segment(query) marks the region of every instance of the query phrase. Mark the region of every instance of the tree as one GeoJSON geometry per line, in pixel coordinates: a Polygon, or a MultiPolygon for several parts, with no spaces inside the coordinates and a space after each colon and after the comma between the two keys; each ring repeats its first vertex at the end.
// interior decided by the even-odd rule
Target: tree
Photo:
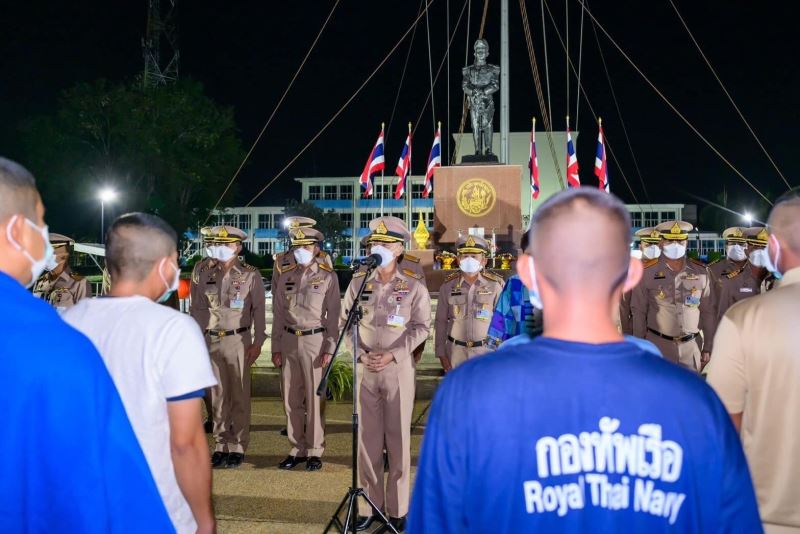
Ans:
{"type": "Polygon", "coordinates": [[[311,202],[300,202],[292,199],[288,200],[284,210],[285,216],[301,216],[313,219],[318,222],[314,227],[324,234],[326,241],[331,242],[331,250],[338,250],[340,253],[347,248],[346,244],[347,238],[343,235],[343,231],[348,228],[337,213],[331,209],[326,212],[311,202]]]}
{"type": "Polygon", "coordinates": [[[120,83],[99,80],[91,83],[81,83],[63,92],[55,115],[34,118],[23,125],[22,132],[26,163],[36,176],[48,211],[47,221],[54,230],[79,236],[96,236],[99,205],[95,195],[98,188],[108,183],[121,192],[117,210],[139,210],[158,213],[180,231],[195,227],[204,220],[243,156],[231,109],[220,107],[204,95],[202,85],[190,80],[182,80],[175,84],[144,89],[139,81],[120,83]]]}

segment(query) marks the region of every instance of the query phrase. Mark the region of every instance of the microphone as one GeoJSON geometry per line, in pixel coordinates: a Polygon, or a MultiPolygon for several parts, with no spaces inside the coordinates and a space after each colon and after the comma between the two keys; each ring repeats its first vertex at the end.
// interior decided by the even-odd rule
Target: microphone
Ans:
{"type": "Polygon", "coordinates": [[[368,267],[379,267],[382,263],[382,257],[378,254],[372,254],[364,259],[357,260],[360,265],[364,265],[368,267]]]}

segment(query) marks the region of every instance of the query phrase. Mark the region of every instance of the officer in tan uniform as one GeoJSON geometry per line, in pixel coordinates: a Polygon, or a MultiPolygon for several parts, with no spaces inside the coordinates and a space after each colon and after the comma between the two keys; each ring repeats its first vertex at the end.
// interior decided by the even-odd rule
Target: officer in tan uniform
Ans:
{"type": "Polygon", "coordinates": [[[501,277],[485,270],[489,248],[485,238],[469,235],[458,239],[456,248],[460,270],[449,275],[441,286],[435,319],[435,352],[446,373],[468,359],[479,356],[489,351],[486,339],[494,310],[505,283],[501,277]]]}
{"type": "Polygon", "coordinates": [[[710,263],[708,267],[716,284],[718,289],[729,280],[734,278],[744,271],[747,263],[746,238],[744,234],[744,229],[740,227],[732,227],[727,229],[723,232],[722,236],[725,241],[726,251],[726,257],[722,259],[710,263]],[[728,275],[734,273],[729,277],[728,275]]]}
{"type": "MultiPolygon", "coordinates": [[[[748,256],[747,229],[736,227],[726,229],[723,233],[723,237],[726,241],[726,258],[708,265],[716,284],[717,294],[716,320],[718,324],[729,307],[740,300],[759,294],[762,282],[766,275],[766,269],[755,267],[749,263],[748,256]]],[[[752,237],[756,237],[757,232],[752,237]]]]}
{"type": "Polygon", "coordinates": [[[73,272],[68,265],[69,258],[74,242],[71,238],[60,234],[51,233],[49,237],[54,250],[53,262],[45,267],[46,272],[42,274],[33,287],[33,294],[47,301],[61,313],[82,299],[91,296],[87,279],[73,272]]]}
{"type": "Polygon", "coordinates": [[[265,326],[265,292],[260,273],[256,268],[241,261],[237,256],[242,248],[241,241],[247,237],[241,229],[225,225],[212,228],[211,235],[216,244],[213,252],[217,261],[200,268],[197,277],[196,297],[192,304],[192,314],[205,332],[213,369],[219,384],[211,389],[214,429],[215,451],[212,457],[212,466],[217,467],[237,468],[242,463],[249,441],[250,409],[250,367],[258,357],[266,337],[265,326]]]}
{"type": "Polygon", "coordinates": [[[284,408],[287,415],[287,432],[291,448],[289,456],[277,466],[282,469],[291,469],[300,463],[306,462],[306,470],[314,471],[322,468],[321,458],[325,445],[323,420],[320,408],[320,397],[315,394],[325,367],[329,363],[337,341],[340,310],[340,297],[338,279],[332,268],[315,260],[325,236],[313,228],[298,228],[291,233],[292,254],[295,258],[295,265],[282,273],[273,291],[272,359],[275,366],[281,368],[282,390],[284,394],[284,408]]]}
{"type": "MultiPolygon", "coordinates": [[[[276,255],[271,280],[271,287],[274,288],[277,281],[281,274],[294,268],[297,264],[293,253],[291,250],[287,252],[282,252],[276,255]]],[[[283,219],[290,235],[299,229],[310,228],[317,224],[315,220],[307,217],[297,216],[290,216],[283,219]]],[[[330,256],[320,248],[315,257],[315,261],[326,264],[328,267],[333,268],[333,264],[330,256]]]]}
{"type": "MultiPolygon", "coordinates": [[[[644,262],[657,258],[661,255],[661,250],[659,244],[661,240],[660,233],[652,227],[646,227],[637,231],[634,235],[639,238],[639,250],[641,254],[641,258],[644,262]]],[[[620,328],[622,333],[626,335],[633,335],[633,324],[631,312],[631,299],[632,291],[624,292],[620,301],[620,328]]]]}
{"type": "Polygon", "coordinates": [[[692,225],[683,221],[668,221],[655,227],[662,237],[660,244],[662,255],[646,262],[642,280],[632,293],[631,304],[633,323],[633,335],[649,340],[657,346],[665,358],[698,371],[707,363],[715,331],[715,288],[709,271],[703,262],[685,257],[689,233],[692,229],[692,225]]]}
{"type": "Polygon", "coordinates": [[[769,236],[768,228],[762,227],[751,227],[744,231],[747,243],[748,261],[752,269],[750,274],[755,278],[761,280],[758,289],[759,294],[764,293],[772,289],[776,280],[774,275],[767,270],[767,247],[769,236]]]}
{"type": "MultiPolygon", "coordinates": [[[[397,259],[404,251],[404,242],[411,237],[403,222],[395,217],[380,217],[370,222],[370,238],[371,252],[382,257],[382,264],[367,278],[364,292],[360,302],[363,312],[359,330],[358,370],[359,406],[361,417],[358,458],[360,481],[370,499],[387,513],[392,524],[398,530],[403,530],[409,503],[410,487],[410,431],[415,392],[415,363],[411,353],[429,335],[431,318],[430,297],[419,276],[408,270],[398,268],[397,259]],[[388,451],[389,469],[388,480],[384,488],[383,443],[388,451]]],[[[342,326],[365,276],[365,272],[356,272],[347,290],[342,307],[342,326]]],[[[367,529],[372,522],[371,510],[360,501],[360,515],[358,521],[360,530],[367,529]]]]}

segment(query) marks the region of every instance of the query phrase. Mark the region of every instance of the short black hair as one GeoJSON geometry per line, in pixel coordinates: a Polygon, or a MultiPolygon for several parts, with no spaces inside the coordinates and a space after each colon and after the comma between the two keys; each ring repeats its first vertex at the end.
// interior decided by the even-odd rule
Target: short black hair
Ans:
{"type": "Polygon", "coordinates": [[[106,240],[106,266],[113,280],[126,279],[133,279],[139,282],[148,276],[156,261],[177,251],[177,235],[174,229],[165,221],[156,215],[139,212],[135,212],[122,215],[113,222],[107,233],[106,240]]]}
{"type": "Polygon", "coordinates": [[[528,249],[530,228],[523,232],[522,233],[520,240],[520,247],[523,252],[524,252],[528,249]]]}
{"type": "Polygon", "coordinates": [[[36,219],[36,207],[39,196],[33,175],[23,166],[11,160],[0,157],[0,220],[4,220],[15,214],[22,214],[31,219],[36,219]]]}

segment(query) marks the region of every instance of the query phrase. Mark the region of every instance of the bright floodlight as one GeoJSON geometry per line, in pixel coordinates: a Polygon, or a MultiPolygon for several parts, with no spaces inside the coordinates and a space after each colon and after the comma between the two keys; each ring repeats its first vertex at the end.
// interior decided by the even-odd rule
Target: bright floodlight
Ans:
{"type": "Polygon", "coordinates": [[[746,224],[751,224],[753,219],[753,217],[751,213],[749,212],[745,212],[743,216],[744,221],[748,223],[746,224]]]}
{"type": "Polygon", "coordinates": [[[284,228],[288,228],[290,224],[290,221],[288,219],[284,219],[282,223],[282,225],[284,228]]]}
{"type": "Polygon", "coordinates": [[[103,202],[111,202],[116,198],[117,194],[115,191],[109,188],[105,188],[100,190],[98,194],[99,199],[103,202]]]}

